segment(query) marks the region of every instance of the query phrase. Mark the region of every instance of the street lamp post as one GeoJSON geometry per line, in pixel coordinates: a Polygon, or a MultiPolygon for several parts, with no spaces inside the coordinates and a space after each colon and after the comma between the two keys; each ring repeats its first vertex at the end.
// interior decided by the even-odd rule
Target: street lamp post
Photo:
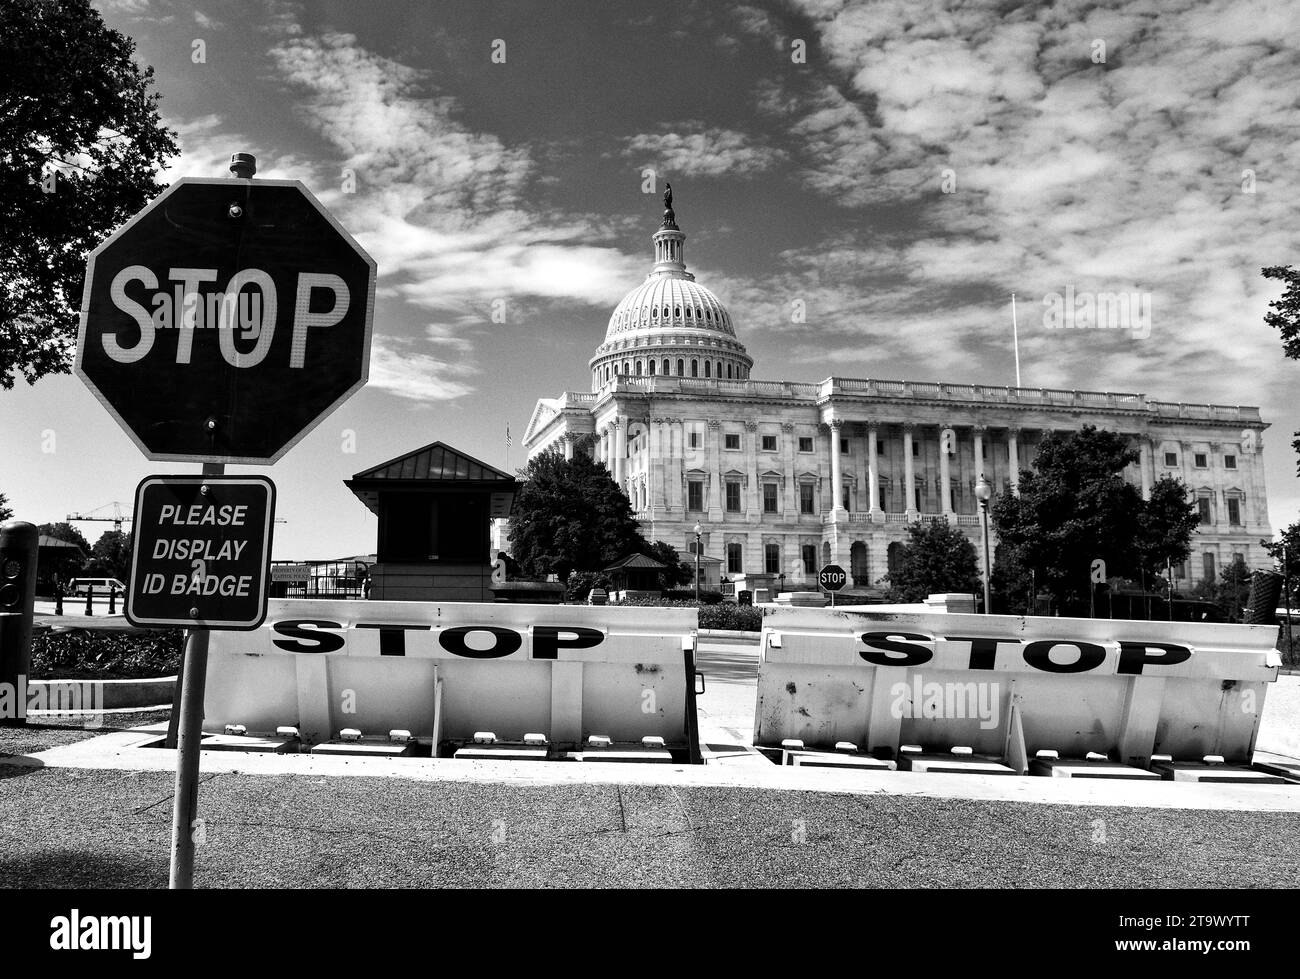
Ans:
{"type": "Polygon", "coordinates": [[[988,516],[988,504],[992,494],[992,488],[986,479],[985,475],[981,473],[975,488],[975,494],[980,506],[983,537],[984,574],[983,578],[984,608],[984,614],[991,614],[990,597],[990,587],[991,567],[989,545],[988,516]]]}
{"type": "Polygon", "coordinates": [[[695,540],[695,600],[698,607],[700,600],[700,559],[701,539],[702,527],[697,521],[693,529],[695,540]]]}

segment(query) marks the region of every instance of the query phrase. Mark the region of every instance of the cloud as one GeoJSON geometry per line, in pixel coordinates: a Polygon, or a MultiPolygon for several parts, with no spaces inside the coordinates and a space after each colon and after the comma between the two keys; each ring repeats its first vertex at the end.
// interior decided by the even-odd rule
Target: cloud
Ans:
{"type": "Polygon", "coordinates": [[[411,341],[398,338],[376,338],[372,342],[370,369],[368,387],[381,390],[400,398],[419,403],[454,400],[472,393],[474,389],[467,378],[478,372],[471,365],[444,360],[418,351],[411,341]]]}
{"type": "Polygon", "coordinates": [[[623,154],[626,158],[640,160],[660,173],[672,176],[705,177],[730,176],[744,178],[768,170],[780,162],[785,155],[782,151],[735,130],[703,127],[699,122],[663,127],[663,132],[638,134],[625,138],[623,154]]]}

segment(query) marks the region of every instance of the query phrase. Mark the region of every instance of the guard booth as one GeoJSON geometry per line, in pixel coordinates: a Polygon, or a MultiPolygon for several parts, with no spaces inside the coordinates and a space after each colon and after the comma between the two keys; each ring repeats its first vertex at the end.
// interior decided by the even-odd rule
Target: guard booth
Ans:
{"type": "Polygon", "coordinates": [[[492,602],[490,520],[496,517],[509,517],[518,482],[507,474],[439,441],[354,475],[344,483],[378,518],[376,562],[370,569],[370,600],[386,601],[492,602]]]}

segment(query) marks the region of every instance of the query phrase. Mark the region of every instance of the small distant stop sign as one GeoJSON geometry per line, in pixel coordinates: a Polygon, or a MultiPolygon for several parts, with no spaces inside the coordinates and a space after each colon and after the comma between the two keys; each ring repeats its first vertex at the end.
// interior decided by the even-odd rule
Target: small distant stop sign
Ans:
{"type": "Polygon", "coordinates": [[[175,183],[92,253],[88,261],[75,370],[150,460],[271,464],[368,380],[376,264],[299,181],[183,178],[175,183]]]}
{"type": "Polygon", "coordinates": [[[831,564],[825,566],[820,570],[818,578],[820,584],[823,589],[834,592],[842,589],[847,581],[847,575],[843,568],[837,565],[831,564]]]}

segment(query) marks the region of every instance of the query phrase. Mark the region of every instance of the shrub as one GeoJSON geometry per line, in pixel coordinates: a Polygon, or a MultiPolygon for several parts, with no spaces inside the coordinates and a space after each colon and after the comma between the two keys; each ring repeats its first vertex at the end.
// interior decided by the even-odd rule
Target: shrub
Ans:
{"type": "Polygon", "coordinates": [[[762,607],[744,607],[729,603],[705,606],[699,610],[699,628],[751,632],[761,632],[763,611],[762,607]]]}
{"type": "Polygon", "coordinates": [[[183,632],[179,628],[127,633],[76,629],[67,632],[44,631],[33,634],[30,676],[34,679],[139,679],[174,675],[178,673],[183,652],[183,632]]]}

